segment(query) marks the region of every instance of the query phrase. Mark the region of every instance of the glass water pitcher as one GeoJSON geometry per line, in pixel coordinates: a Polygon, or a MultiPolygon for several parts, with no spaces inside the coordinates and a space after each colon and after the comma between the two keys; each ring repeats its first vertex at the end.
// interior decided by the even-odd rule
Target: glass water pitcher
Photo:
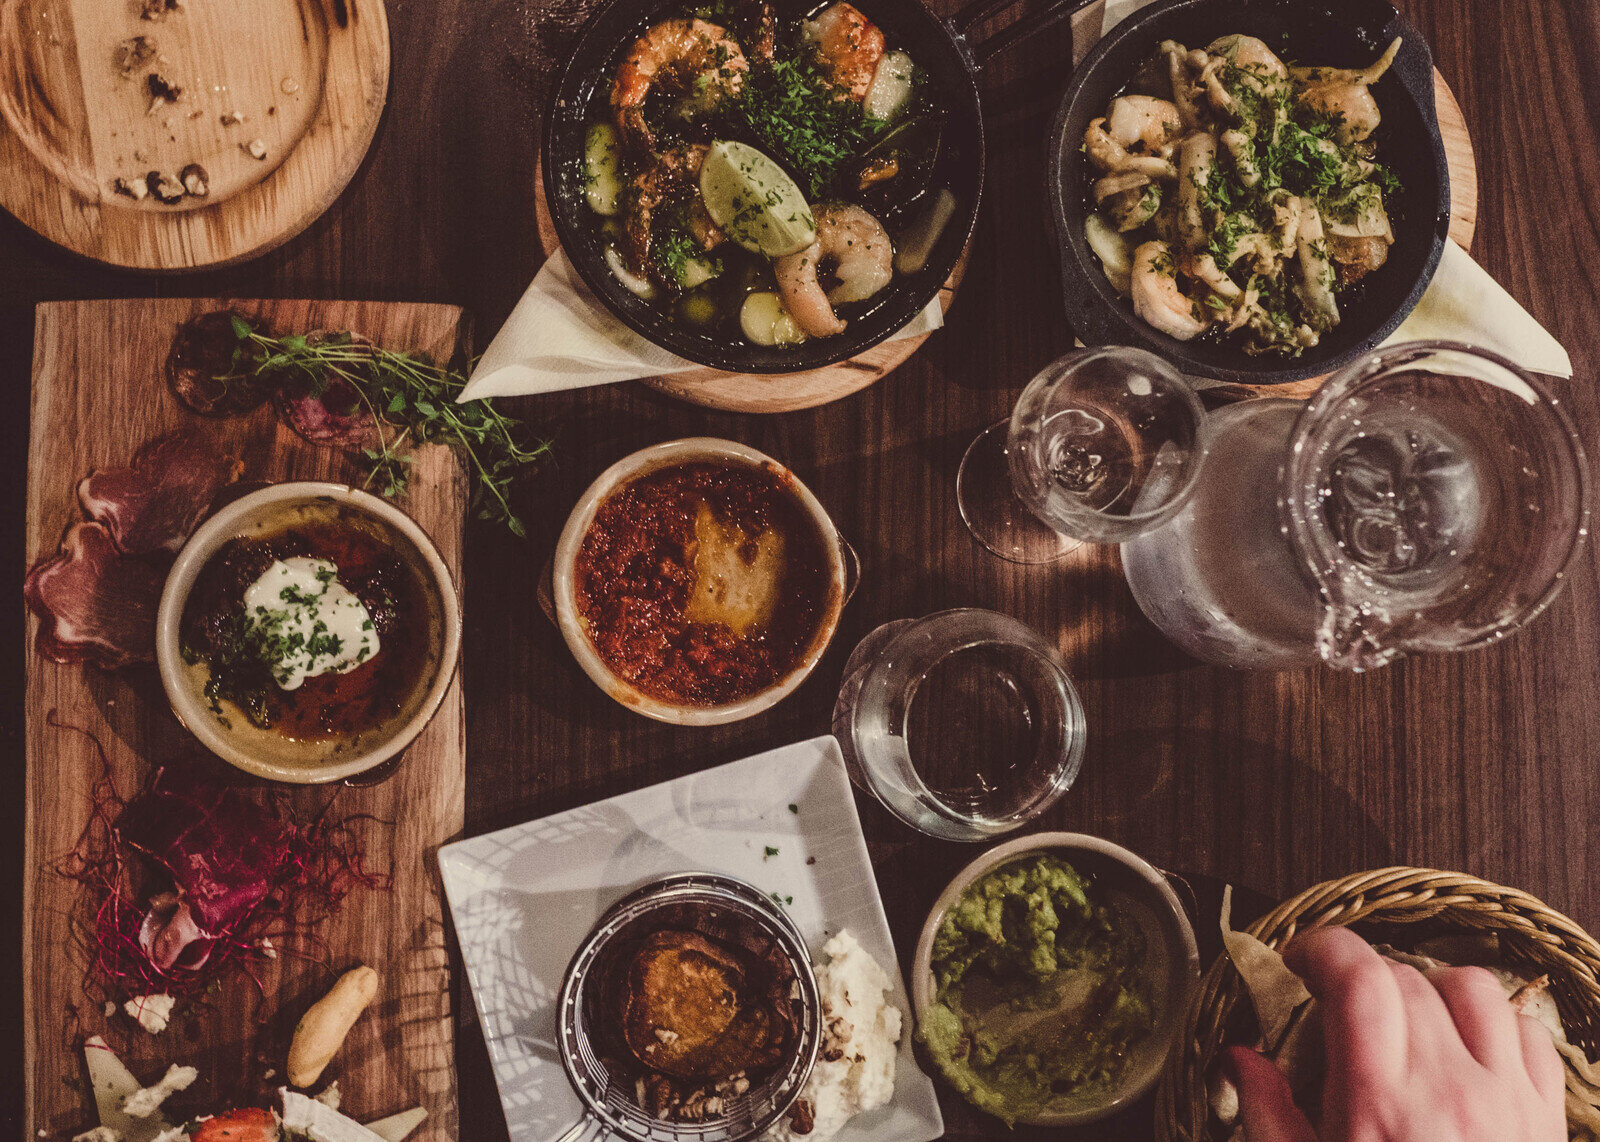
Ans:
{"type": "Polygon", "coordinates": [[[1281,399],[1249,400],[1221,408],[1208,417],[1208,452],[1191,502],[1165,526],[1121,545],[1125,576],[1142,611],[1174,642],[1201,660],[1239,668],[1290,669],[1318,662],[1357,671],[1379,667],[1406,653],[1466,650],[1499,640],[1537,616],[1554,596],[1587,533],[1589,494],[1585,453],[1564,407],[1535,378],[1496,354],[1452,342],[1414,342],[1380,350],[1331,377],[1307,404],[1281,399]]]}

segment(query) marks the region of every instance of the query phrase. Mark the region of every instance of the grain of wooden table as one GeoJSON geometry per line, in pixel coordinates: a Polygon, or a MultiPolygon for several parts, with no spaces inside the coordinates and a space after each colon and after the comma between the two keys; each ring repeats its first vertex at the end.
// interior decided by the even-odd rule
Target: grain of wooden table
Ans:
{"type": "MultiPolygon", "coordinates": [[[[1360,868],[1401,862],[1460,869],[1527,889],[1599,930],[1600,592],[1593,544],[1582,555],[1563,594],[1536,625],[1489,651],[1405,662],[1373,674],[1242,675],[1200,666],[1171,649],[1137,613],[1110,552],[1085,553],[1057,567],[1019,568],[992,559],[967,538],[953,504],[954,468],[973,433],[1002,416],[1034,371],[1070,347],[1047,232],[1042,137],[1067,73],[1068,35],[1061,27],[998,62],[983,81],[991,145],[989,180],[968,276],[945,331],[886,381],[828,408],[765,418],[704,413],[634,384],[521,404],[556,437],[559,461],[521,489],[528,543],[473,524],[467,538],[468,831],[476,832],[551,812],[823,731],[848,646],[880,621],[951,606],[984,605],[1016,615],[1057,639],[1080,686],[1092,733],[1080,785],[1041,825],[1101,833],[1161,864],[1275,896],[1360,868]],[[700,432],[742,439],[793,464],[860,550],[867,571],[833,650],[798,694],[765,716],[718,730],[679,730],[638,719],[608,701],[582,676],[537,608],[533,580],[575,495],[607,463],[644,444],[700,432]]],[[[196,277],[156,279],[98,269],[51,248],[8,219],[0,219],[0,365],[12,396],[3,425],[8,549],[20,585],[22,456],[32,305],[43,298],[199,293],[439,300],[470,306],[482,331],[497,327],[538,265],[531,201],[541,95],[583,9],[582,0],[390,0],[394,76],[388,112],[365,166],[333,209],[298,238],[258,262],[196,277]]],[[[1597,453],[1600,292],[1600,91],[1591,64],[1600,53],[1600,15],[1591,1],[1403,0],[1462,104],[1476,141],[1481,189],[1476,256],[1572,352],[1578,379],[1555,384],[1597,453]]],[[[943,881],[972,851],[919,839],[864,803],[863,815],[889,914],[903,952],[943,881]]],[[[505,1135],[481,1040],[463,1007],[460,1061],[462,1138],[490,1142],[505,1135]]],[[[0,801],[0,867],[19,860],[20,598],[12,604],[6,737],[15,756],[0,801]]],[[[5,877],[0,1029],[18,1026],[16,876],[5,877]]],[[[1006,1137],[1004,1129],[949,1104],[952,1138],[1006,1137]]],[[[1148,1110],[1133,1110],[1093,1138],[1148,1138],[1148,1110]]],[[[14,1122],[14,1082],[0,1082],[6,1121],[14,1122]]]]}

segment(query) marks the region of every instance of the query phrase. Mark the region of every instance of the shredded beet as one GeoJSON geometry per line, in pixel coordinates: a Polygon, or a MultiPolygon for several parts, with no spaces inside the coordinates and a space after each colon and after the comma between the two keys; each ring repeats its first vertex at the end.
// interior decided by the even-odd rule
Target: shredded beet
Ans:
{"type": "Polygon", "coordinates": [[[144,791],[125,801],[113,785],[103,748],[90,732],[61,722],[51,710],[49,725],[87,735],[101,757],[102,775],[92,790],[93,810],[76,849],[56,863],[56,872],[83,885],[90,894],[90,915],[80,934],[90,952],[91,972],[131,995],[163,992],[178,997],[199,991],[237,967],[254,976],[251,966],[270,954],[315,955],[316,931],[356,885],[386,890],[389,877],[368,870],[363,860],[362,826],[387,824],[367,815],[333,816],[337,791],[310,822],[297,819],[283,793],[225,785],[203,764],[177,764],[157,769],[144,791]]]}

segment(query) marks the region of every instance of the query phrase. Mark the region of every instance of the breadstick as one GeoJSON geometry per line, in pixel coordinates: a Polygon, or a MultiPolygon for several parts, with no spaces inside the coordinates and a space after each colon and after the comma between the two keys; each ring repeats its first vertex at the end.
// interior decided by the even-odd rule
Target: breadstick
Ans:
{"type": "Polygon", "coordinates": [[[309,1008],[296,1027],[288,1053],[287,1076],[291,1085],[303,1088],[315,1083],[343,1042],[354,1023],[376,994],[379,981],[378,973],[368,966],[358,966],[342,975],[325,997],[309,1008]]]}

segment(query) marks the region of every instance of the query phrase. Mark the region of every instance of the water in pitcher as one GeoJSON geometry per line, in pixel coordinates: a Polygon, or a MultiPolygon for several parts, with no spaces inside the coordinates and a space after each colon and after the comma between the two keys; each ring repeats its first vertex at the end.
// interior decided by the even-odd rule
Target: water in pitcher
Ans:
{"type": "Polygon", "coordinates": [[[1297,402],[1268,399],[1223,406],[1208,418],[1209,449],[1190,503],[1162,528],[1122,544],[1122,562],[1129,587],[1144,613],[1170,639],[1197,659],[1249,669],[1286,669],[1317,662],[1316,639],[1323,611],[1316,591],[1302,571],[1281,529],[1275,500],[1279,469],[1301,406],[1297,402]]]}
{"type": "Polygon", "coordinates": [[[1136,598],[1154,623],[1195,656],[1230,666],[1281,669],[1321,660],[1350,670],[1377,667],[1410,650],[1458,650],[1492,641],[1526,622],[1549,601],[1586,530],[1587,506],[1583,454],[1564,412],[1526,376],[1498,358],[1453,346],[1418,345],[1393,348],[1339,375],[1306,407],[1277,400],[1243,402],[1212,414],[1209,452],[1192,502],[1166,528],[1123,545],[1124,567],[1136,598]]]}

